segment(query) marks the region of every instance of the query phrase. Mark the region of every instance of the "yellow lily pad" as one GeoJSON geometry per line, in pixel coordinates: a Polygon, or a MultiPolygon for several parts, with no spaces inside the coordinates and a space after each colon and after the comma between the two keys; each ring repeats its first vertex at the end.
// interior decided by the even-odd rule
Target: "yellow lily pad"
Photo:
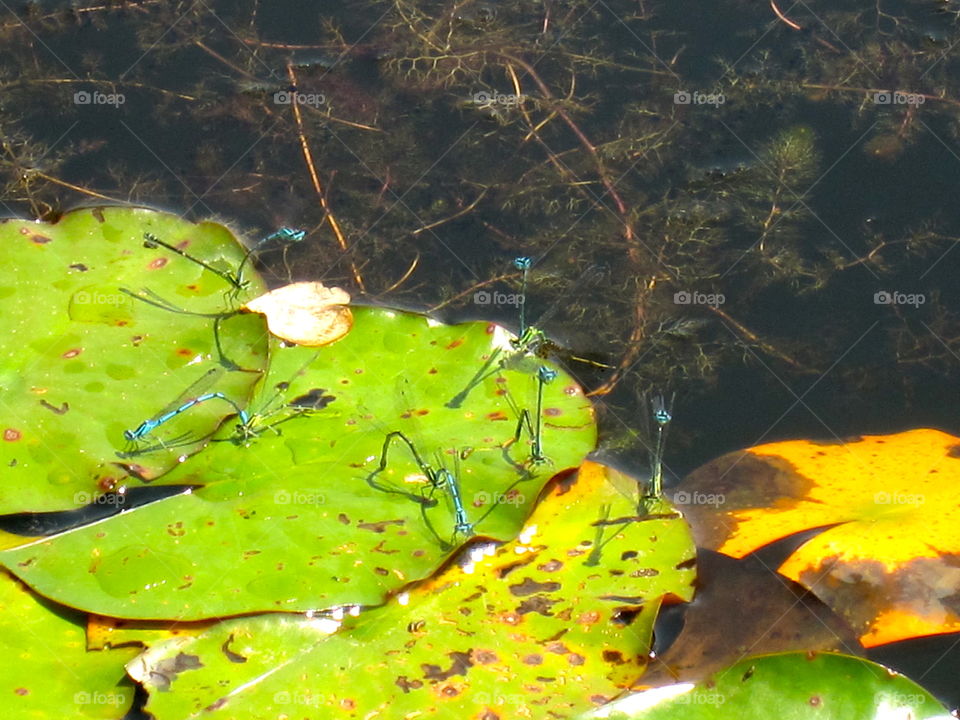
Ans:
{"type": "Polygon", "coordinates": [[[855,629],[866,648],[918,636],[960,631],[960,527],[954,517],[960,502],[960,438],[932,429],[917,429],[894,435],[861,437],[841,443],[790,441],[764,445],[720,457],[690,474],[674,494],[674,501],[692,523],[698,545],[740,558],[772,542],[803,531],[826,528],[795,550],[778,570],[811,590],[855,629]]]}

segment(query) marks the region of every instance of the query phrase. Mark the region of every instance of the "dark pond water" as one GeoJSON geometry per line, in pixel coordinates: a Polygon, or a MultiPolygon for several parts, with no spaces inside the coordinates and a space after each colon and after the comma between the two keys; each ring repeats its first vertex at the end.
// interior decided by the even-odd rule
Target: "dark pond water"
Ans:
{"type": "Polygon", "coordinates": [[[51,219],[76,206],[135,202],[197,219],[220,218],[252,241],[285,224],[309,231],[303,246],[262,256],[264,270],[276,285],[292,279],[321,279],[349,288],[361,301],[433,311],[450,320],[485,318],[517,327],[516,306],[494,300],[519,290],[513,257],[533,256],[527,315],[572,352],[613,366],[606,370],[571,360],[569,367],[597,396],[604,436],[601,456],[629,470],[647,467],[646,398],[653,391],[677,392],[666,456],[667,475],[674,479],[723,452],[785,438],[836,438],[930,426],[957,433],[959,332],[960,205],[955,200],[960,171],[959,5],[935,0],[780,6],[784,20],[766,3],[544,0],[509,2],[395,0],[337,5],[302,1],[192,3],[147,1],[99,5],[21,4],[0,10],[0,173],[3,213],[51,219]],[[319,186],[312,181],[300,140],[308,144],[319,186]]]}

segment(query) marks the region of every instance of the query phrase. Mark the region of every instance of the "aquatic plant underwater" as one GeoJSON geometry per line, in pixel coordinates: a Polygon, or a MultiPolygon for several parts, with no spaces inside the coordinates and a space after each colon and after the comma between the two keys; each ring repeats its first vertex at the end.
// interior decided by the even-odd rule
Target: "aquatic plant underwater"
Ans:
{"type": "Polygon", "coordinates": [[[916,426],[951,425],[905,409],[948,396],[960,335],[952,305],[953,219],[934,165],[912,174],[905,159],[922,151],[925,132],[950,146],[956,14],[949,4],[915,1],[902,11],[840,2],[816,17],[808,7],[734,8],[733,50],[715,43],[716,29],[670,3],[380,1],[306,12],[298,4],[143,2],[55,8],[32,2],[0,18],[0,178],[9,221],[0,226],[2,349],[0,372],[1,709],[4,717],[178,718],[505,717],[946,717],[944,705],[916,683],[875,664],[877,648],[957,630],[954,436],[916,426]],[[768,442],[762,418],[752,448],[710,459],[744,443],[762,398],[785,389],[787,405],[813,408],[811,425],[790,427],[787,437],[833,436],[836,442],[768,442]],[[750,368],[750,382],[714,411],[698,402],[733,364],[750,368]],[[893,174],[900,195],[860,202],[862,178],[893,174]],[[765,549],[801,533],[806,541],[773,557],[765,549]],[[861,165],[861,176],[838,176],[845,162],[861,165]],[[186,220],[140,206],[175,208],[186,220]],[[852,307],[869,321],[844,323],[852,307]],[[669,624],[686,607],[681,630],[669,624]]]}

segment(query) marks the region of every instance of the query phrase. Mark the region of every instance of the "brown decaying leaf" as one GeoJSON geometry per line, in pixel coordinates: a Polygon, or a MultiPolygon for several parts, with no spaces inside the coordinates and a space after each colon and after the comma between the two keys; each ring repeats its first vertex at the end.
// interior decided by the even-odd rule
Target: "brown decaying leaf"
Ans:
{"type": "Polygon", "coordinates": [[[681,682],[697,682],[749,655],[800,650],[838,651],[862,656],[863,649],[854,632],[811,593],[752,556],[739,560],[700,548],[697,559],[697,593],[693,602],[685,606],[683,629],[667,650],[650,662],[648,670],[636,687],[643,689],[681,682]]]}
{"type": "Polygon", "coordinates": [[[352,314],[349,308],[350,296],[345,290],[335,287],[327,287],[316,281],[294,283],[274,290],[251,301],[244,306],[245,310],[266,315],[269,331],[279,338],[298,345],[317,347],[327,345],[339,339],[352,328],[352,314]]]}

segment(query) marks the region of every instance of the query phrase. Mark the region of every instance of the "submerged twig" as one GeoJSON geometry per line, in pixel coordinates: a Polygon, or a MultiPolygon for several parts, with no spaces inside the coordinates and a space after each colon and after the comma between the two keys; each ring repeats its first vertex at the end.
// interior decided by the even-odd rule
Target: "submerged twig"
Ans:
{"type": "MultiPolygon", "coordinates": [[[[291,102],[291,107],[297,127],[298,137],[312,183],[327,221],[331,228],[341,249],[345,253],[349,253],[349,247],[337,221],[329,205],[326,194],[320,181],[304,131],[302,117],[298,102],[291,102]]],[[[365,291],[365,286],[362,278],[354,262],[349,261],[354,280],[361,291],[365,291]]],[[[295,87],[297,79],[292,64],[288,61],[287,68],[290,81],[295,87]]]]}
{"type": "Polygon", "coordinates": [[[770,4],[774,12],[780,20],[786,24],[793,29],[798,31],[802,30],[802,27],[785,16],[779,9],[776,5],[774,0],[770,0],[770,4]]]}

